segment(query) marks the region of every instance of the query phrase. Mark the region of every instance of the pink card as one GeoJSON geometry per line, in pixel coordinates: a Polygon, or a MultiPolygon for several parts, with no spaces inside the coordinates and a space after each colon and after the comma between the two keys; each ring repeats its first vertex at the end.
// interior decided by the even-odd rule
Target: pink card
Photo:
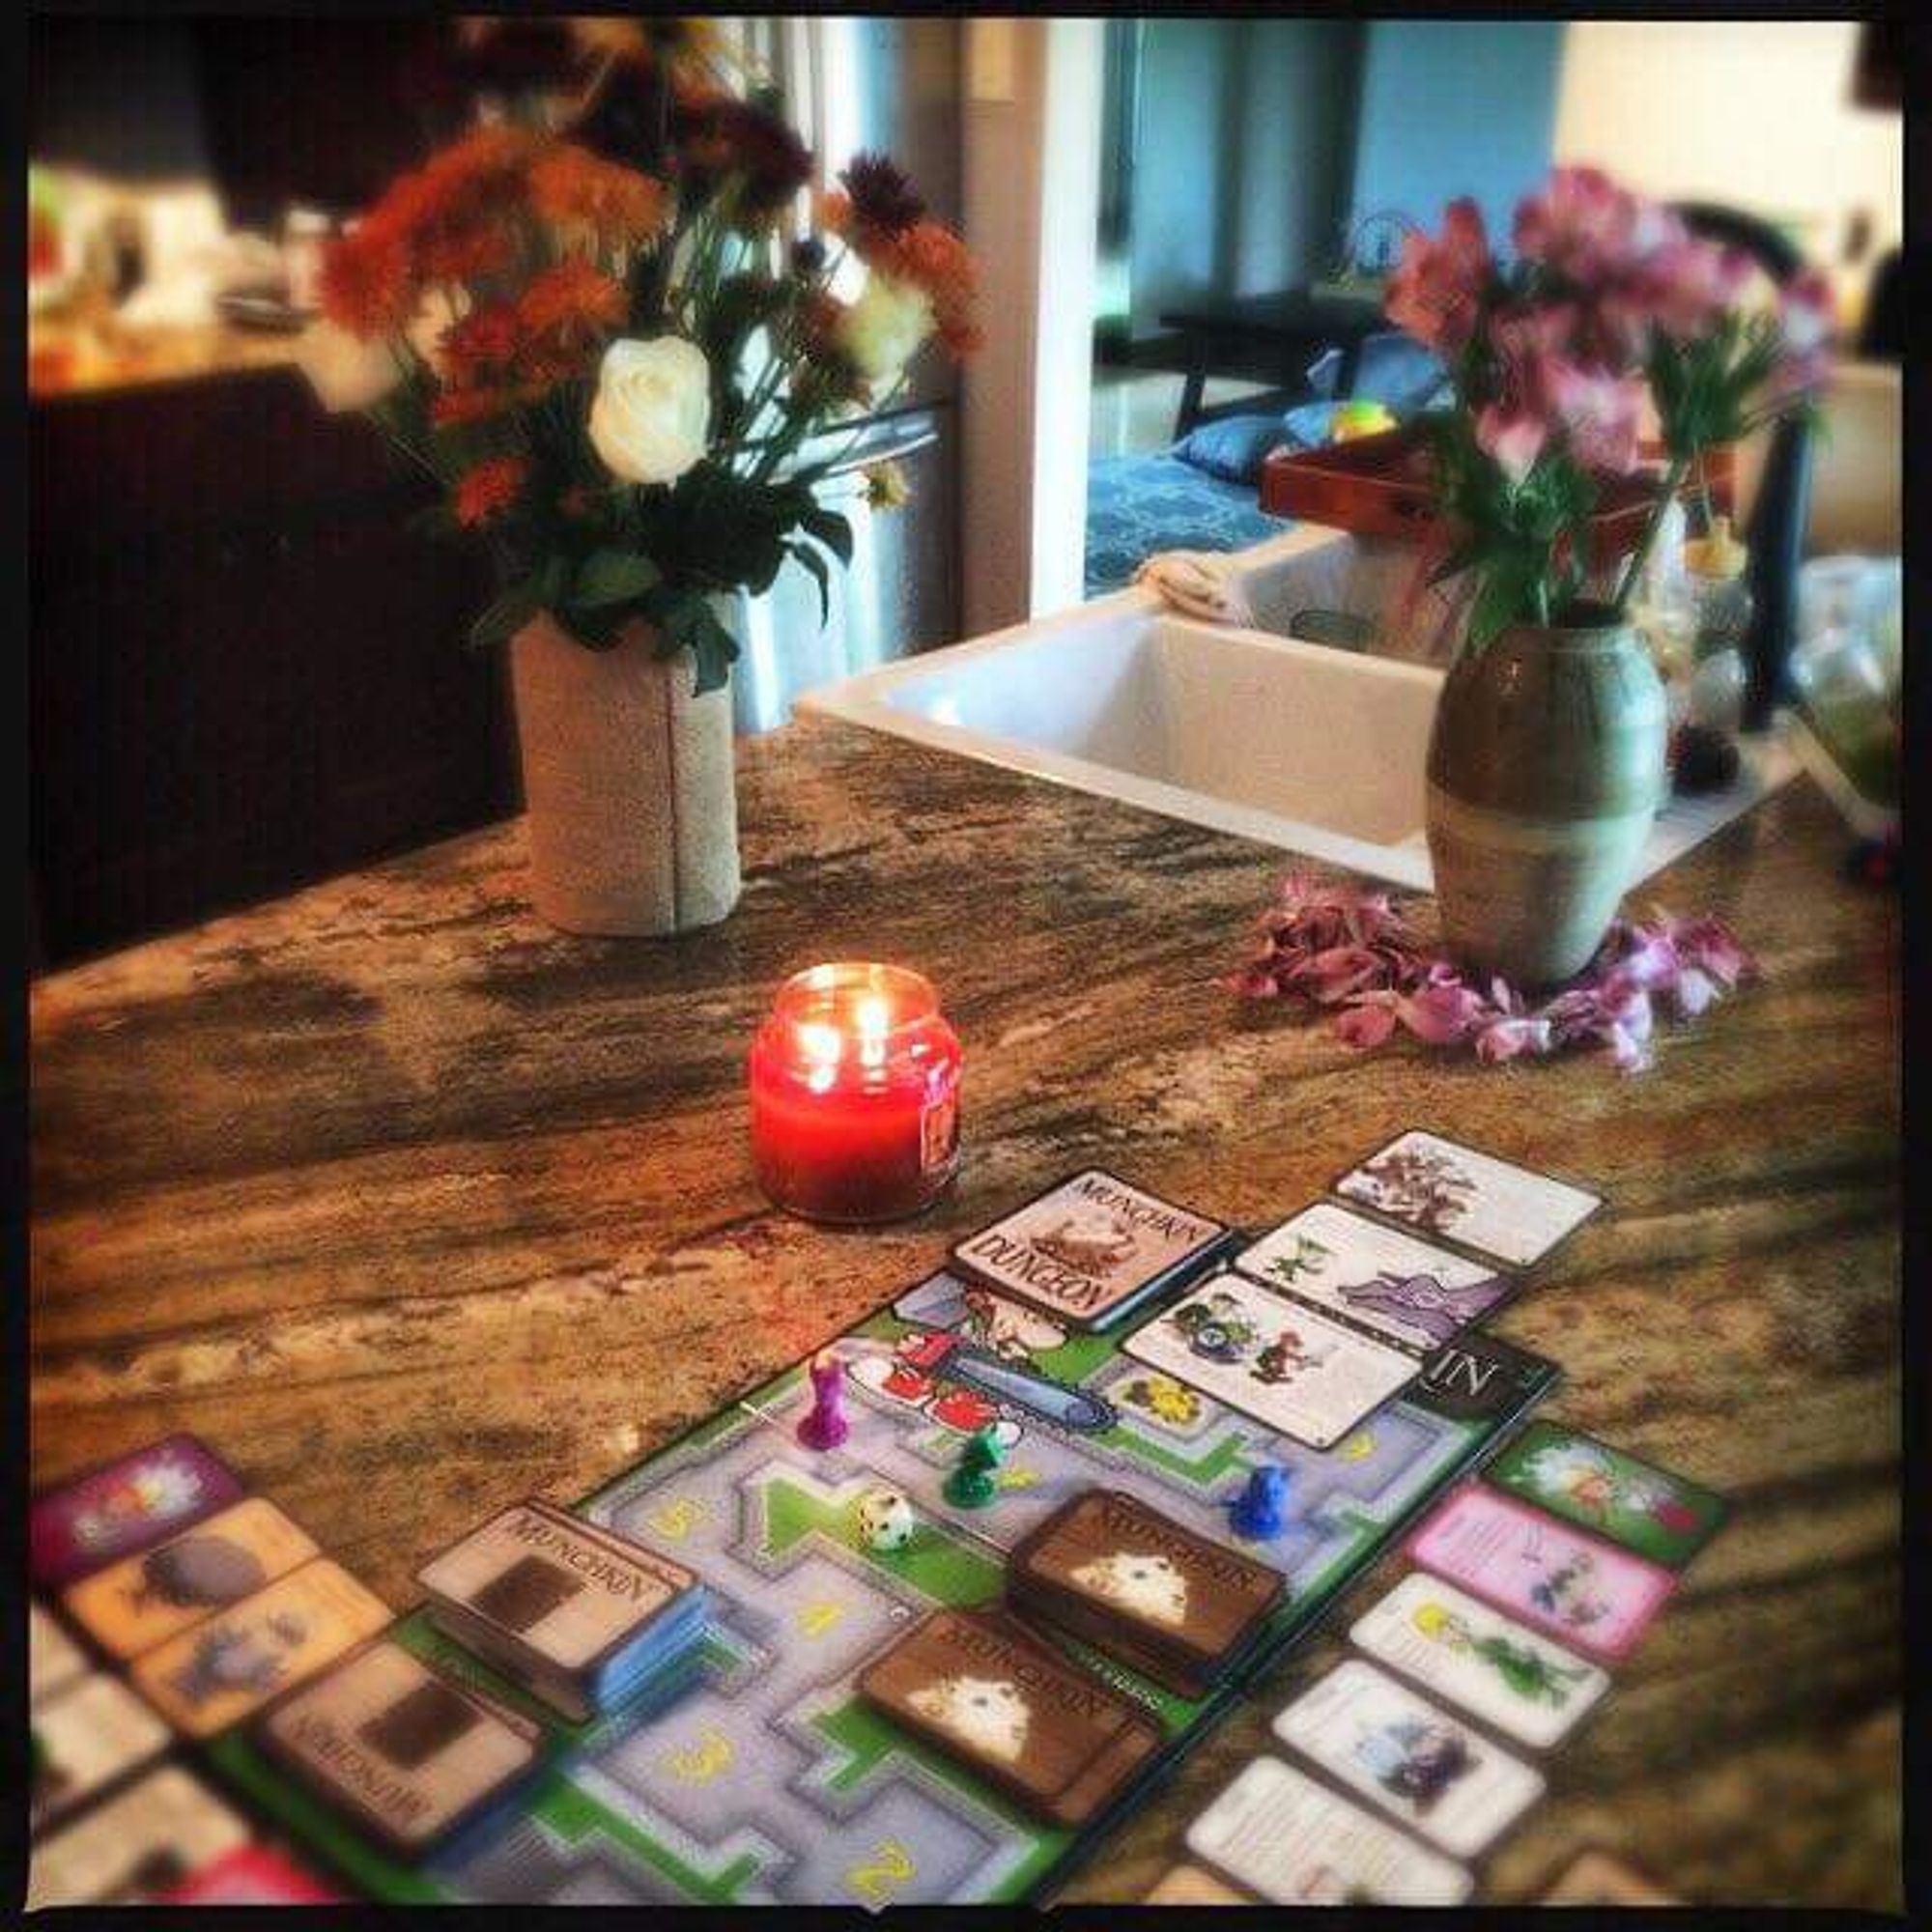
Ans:
{"type": "Polygon", "coordinates": [[[37,1586],[53,1589],[154,1544],[239,1498],[243,1492],[237,1476],[195,1437],[180,1433],[144,1447],[33,1498],[28,1513],[29,1572],[37,1586]]]}
{"type": "Polygon", "coordinates": [[[1616,1662],[1630,1653],[1677,1583],[1674,1575],[1477,1484],[1459,1489],[1425,1521],[1406,1546],[1408,1558],[1536,1628],[1598,1658],[1616,1662]]]}

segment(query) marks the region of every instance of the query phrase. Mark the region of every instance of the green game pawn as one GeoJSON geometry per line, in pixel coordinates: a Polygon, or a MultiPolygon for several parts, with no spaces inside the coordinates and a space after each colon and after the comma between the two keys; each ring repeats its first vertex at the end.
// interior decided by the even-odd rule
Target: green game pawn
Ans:
{"type": "Polygon", "coordinates": [[[995,1500],[998,1492],[995,1473],[1005,1462],[1005,1452],[990,1424],[966,1439],[957,1464],[943,1483],[944,1497],[956,1508],[973,1509],[983,1507],[995,1500]]]}

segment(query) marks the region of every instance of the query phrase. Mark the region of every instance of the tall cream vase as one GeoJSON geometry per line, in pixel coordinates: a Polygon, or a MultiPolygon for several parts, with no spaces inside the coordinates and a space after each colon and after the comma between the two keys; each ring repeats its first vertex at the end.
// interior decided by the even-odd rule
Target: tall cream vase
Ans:
{"type": "Polygon", "coordinates": [[[634,621],[610,650],[590,650],[573,639],[548,613],[540,613],[511,639],[510,653],[526,810],[533,899],[537,912],[557,928],[587,935],[664,936],[708,926],[727,917],[740,896],[731,705],[727,688],[694,696],[694,663],[688,650],[667,660],[654,655],[649,628],[634,621]]]}

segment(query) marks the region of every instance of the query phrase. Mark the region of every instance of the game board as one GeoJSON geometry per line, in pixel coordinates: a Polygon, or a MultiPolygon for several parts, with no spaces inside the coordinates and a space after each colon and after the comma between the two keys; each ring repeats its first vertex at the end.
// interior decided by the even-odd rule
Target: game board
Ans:
{"type": "Polygon", "coordinates": [[[1218,1716],[1239,1684],[1189,1702],[1066,1638],[1070,1653],[1156,1714],[1169,1745],[1113,1809],[1076,1834],[1031,1819],[947,1757],[912,1743],[854,1695],[855,1675],[925,1609],[999,1599],[1007,1550],[1057,1505],[1091,1485],[1128,1489],[1182,1523],[1227,1541],[1227,1506],[1258,1461],[1287,1465],[1296,1521],[1264,1553],[1291,1585],[1247,1675],[1307,1632],[1342,1589],[1454,1479],[1483,1459],[1558,1378],[1553,1365],[1513,1353],[1510,1399],[1478,1418],[1415,1387],[1324,1454],[1303,1447],[1121,1352],[1125,1334],[1067,1333],[1053,1321],[938,1273],[839,1339],[852,1434],[839,1449],[814,1454],[793,1435],[811,1396],[800,1363],[590,1495],[582,1513],[673,1554],[699,1572],[713,1593],[713,1626],[696,1668],[622,1712],[573,1728],[439,1634],[419,1610],[397,1627],[400,1641],[546,1725],[556,1756],[507,1808],[475,1824],[420,1868],[391,1862],[276,1772],[240,1726],[208,1748],[219,1771],[361,1889],[384,1899],[640,1903],[987,1902],[1037,1898],[1052,1887],[1218,1716]],[[962,1513],[940,1493],[962,1436],[996,1415],[1010,1443],[996,1505],[962,1513]],[[883,1483],[912,1499],[922,1522],[904,1549],[873,1552],[853,1531],[858,1499],[883,1483]]]}

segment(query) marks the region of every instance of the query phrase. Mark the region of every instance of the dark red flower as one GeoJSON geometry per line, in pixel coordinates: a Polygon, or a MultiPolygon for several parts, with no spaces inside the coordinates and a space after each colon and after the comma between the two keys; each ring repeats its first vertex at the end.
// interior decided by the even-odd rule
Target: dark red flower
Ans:
{"type": "Polygon", "coordinates": [[[848,196],[853,217],[860,223],[885,237],[898,236],[921,220],[926,212],[926,205],[898,165],[882,153],[867,152],[857,155],[838,177],[848,196]]]}
{"type": "Polygon", "coordinates": [[[705,199],[728,180],[736,183],[739,208],[753,218],[776,213],[809,182],[811,172],[811,155],[797,133],[779,116],[753,104],[722,95],[677,105],[672,112],[672,127],[681,163],[681,184],[693,200],[705,199]]]}

